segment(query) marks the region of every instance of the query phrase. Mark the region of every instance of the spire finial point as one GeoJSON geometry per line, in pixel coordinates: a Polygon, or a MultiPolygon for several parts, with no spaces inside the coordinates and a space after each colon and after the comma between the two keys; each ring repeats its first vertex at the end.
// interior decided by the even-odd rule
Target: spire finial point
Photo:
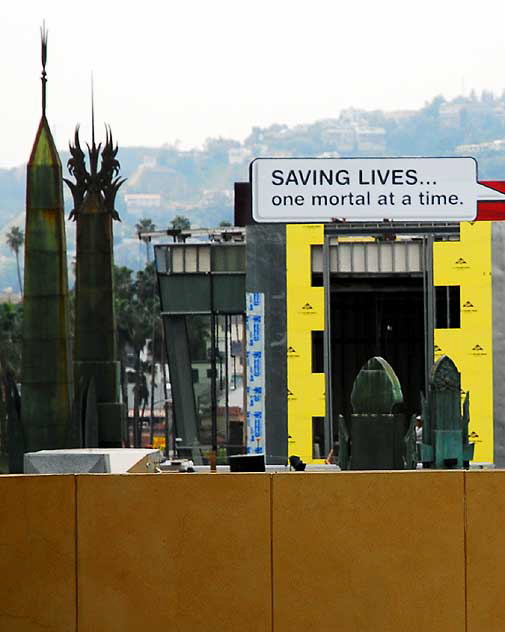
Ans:
{"type": "Polygon", "coordinates": [[[91,72],[91,106],[92,128],[92,145],[94,148],[95,144],[95,136],[94,115],[94,89],[93,72],[91,72]]]}
{"type": "Polygon", "coordinates": [[[41,50],[42,72],[41,78],[42,84],[42,113],[44,117],[46,113],[46,91],[47,75],[46,71],[47,55],[47,50],[48,32],[44,20],[41,27],[40,31],[41,35],[41,50]]]}

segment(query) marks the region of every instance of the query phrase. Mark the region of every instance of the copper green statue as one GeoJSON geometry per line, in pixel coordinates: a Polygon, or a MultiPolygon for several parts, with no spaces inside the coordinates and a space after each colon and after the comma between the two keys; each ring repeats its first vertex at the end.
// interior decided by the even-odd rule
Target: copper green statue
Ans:
{"type": "Polygon", "coordinates": [[[467,468],[474,455],[474,444],[469,442],[468,428],[470,419],[469,408],[469,392],[466,393],[461,408],[461,376],[456,366],[449,356],[442,355],[432,368],[429,385],[428,397],[422,400],[422,415],[423,419],[422,440],[420,447],[420,456],[424,467],[431,468],[446,469],[467,468]]]}
{"type": "Polygon", "coordinates": [[[373,357],[363,365],[354,382],[351,397],[353,413],[348,420],[339,416],[339,464],[342,469],[361,470],[384,469],[401,469],[415,467],[415,458],[409,449],[407,426],[401,385],[394,371],[387,361],[381,357],[373,357]]]}
{"type": "Polygon", "coordinates": [[[24,321],[23,330],[21,418],[24,437],[24,451],[62,448],[66,447],[70,425],[73,384],[69,340],[69,321],[66,247],[61,164],[46,116],[46,86],[47,32],[43,26],[42,33],[42,115],[27,169],[24,290],[24,321]]]}
{"type": "Polygon", "coordinates": [[[121,447],[125,438],[125,409],[120,400],[120,365],[117,359],[116,331],[113,296],[113,238],[112,221],[120,218],[114,207],[116,194],[123,181],[118,174],[120,165],[116,157],[118,148],[114,145],[110,128],[106,132],[106,140],[104,146],[95,143],[93,119],[91,148],[88,146],[89,169],[86,163],[86,157],[80,146],[78,127],[75,133],[74,144],[70,146],[69,171],[75,181],[64,179],[72,193],[74,206],[70,215],[76,222],[76,249],[74,377],[76,389],[76,404],[74,422],[74,444],[86,447],[121,447]]]}

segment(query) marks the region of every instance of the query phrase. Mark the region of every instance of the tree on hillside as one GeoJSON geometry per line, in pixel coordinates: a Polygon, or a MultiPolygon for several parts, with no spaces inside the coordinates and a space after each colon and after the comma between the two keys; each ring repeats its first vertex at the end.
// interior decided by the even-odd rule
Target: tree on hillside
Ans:
{"type": "Polygon", "coordinates": [[[144,242],[146,246],[146,261],[149,262],[149,249],[150,237],[141,237],[141,233],[146,232],[152,232],[156,230],[156,226],[155,225],[150,218],[142,218],[136,223],[135,228],[139,236],[144,242]]]}
{"type": "Polygon", "coordinates": [[[20,269],[19,260],[19,252],[24,243],[24,234],[22,230],[17,226],[13,226],[6,236],[6,241],[11,251],[13,251],[16,257],[17,272],[20,294],[24,293],[23,292],[20,269]]]}

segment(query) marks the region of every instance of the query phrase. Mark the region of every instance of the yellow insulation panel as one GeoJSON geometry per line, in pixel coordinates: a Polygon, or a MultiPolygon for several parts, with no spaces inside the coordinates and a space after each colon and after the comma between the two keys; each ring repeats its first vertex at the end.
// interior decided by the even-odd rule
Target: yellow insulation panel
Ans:
{"type": "Polygon", "coordinates": [[[324,226],[314,224],[300,224],[286,226],[287,306],[287,334],[288,430],[288,453],[298,455],[306,462],[317,462],[312,459],[312,417],[323,417],[325,413],[325,382],[323,373],[312,373],[312,330],[324,330],[324,288],[311,286],[311,245],[323,245],[324,237],[324,226]]]}
{"type": "Polygon", "coordinates": [[[492,351],[492,287],[491,264],[491,223],[487,222],[461,223],[460,242],[435,242],[434,247],[434,284],[441,286],[460,285],[461,319],[460,328],[448,329],[435,329],[435,360],[444,353],[452,358],[461,373],[462,391],[470,391],[470,427],[471,439],[475,444],[474,462],[493,462],[493,374],[492,351]]]}
{"type": "MultiPolygon", "coordinates": [[[[460,285],[461,327],[456,329],[435,329],[435,359],[445,353],[453,359],[462,375],[462,389],[470,392],[471,438],[475,443],[475,462],[493,462],[492,321],[491,248],[491,224],[486,222],[461,223],[461,237],[459,242],[435,242],[434,247],[434,285],[460,285]]],[[[312,418],[325,416],[325,392],[324,373],[312,373],[312,330],[324,330],[324,288],[311,286],[311,246],[324,244],[324,229],[321,224],[287,225],[286,246],[287,286],[287,334],[288,416],[288,454],[297,454],[306,462],[316,462],[312,457],[312,418]]]]}

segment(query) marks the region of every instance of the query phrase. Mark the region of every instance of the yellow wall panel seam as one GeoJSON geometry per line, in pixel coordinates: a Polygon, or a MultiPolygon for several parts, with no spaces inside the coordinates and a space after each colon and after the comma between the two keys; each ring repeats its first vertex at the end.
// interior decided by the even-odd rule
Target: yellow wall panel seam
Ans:
{"type": "Polygon", "coordinates": [[[324,331],[324,289],[311,286],[311,245],[322,245],[324,238],[324,229],[322,225],[303,224],[286,226],[287,300],[287,333],[288,349],[294,349],[288,356],[288,428],[290,453],[296,452],[306,461],[312,461],[312,417],[324,415],[325,406],[324,395],[324,375],[312,373],[312,331],[324,331]]]}

